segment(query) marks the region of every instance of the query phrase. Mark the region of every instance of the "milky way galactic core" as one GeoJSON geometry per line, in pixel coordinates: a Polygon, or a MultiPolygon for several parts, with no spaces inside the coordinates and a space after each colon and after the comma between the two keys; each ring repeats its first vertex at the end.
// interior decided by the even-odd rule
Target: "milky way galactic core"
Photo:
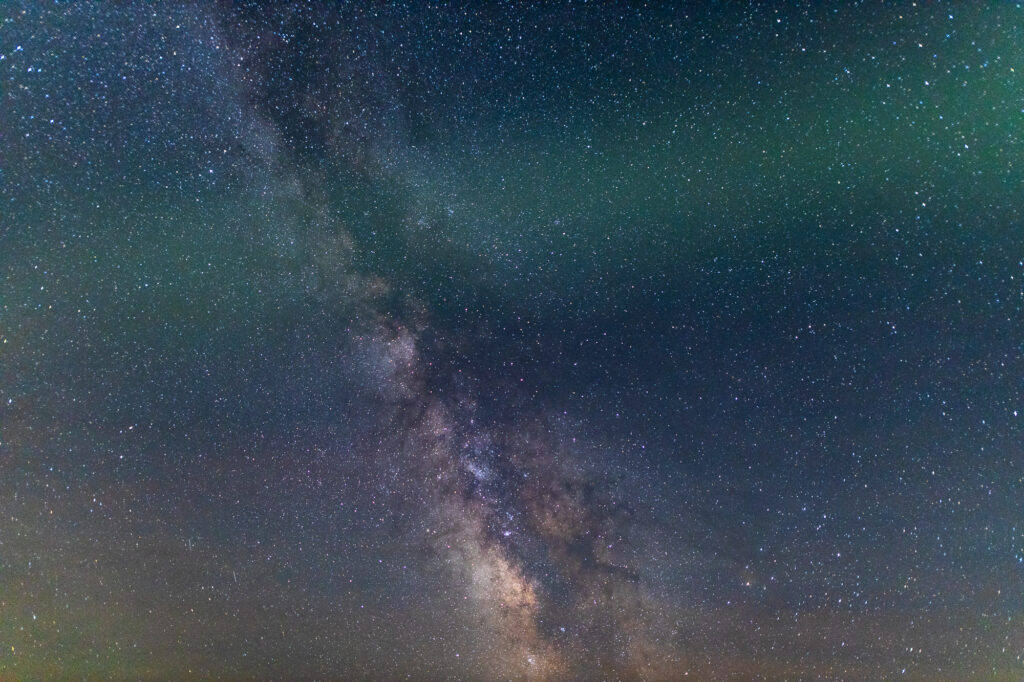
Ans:
{"type": "Polygon", "coordinates": [[[0,9],[0,671],[2,679],[734,680],[1021,680],[1024,664],[1024,9],[1014,3],[556,3],[6,3],[0,9]]]}

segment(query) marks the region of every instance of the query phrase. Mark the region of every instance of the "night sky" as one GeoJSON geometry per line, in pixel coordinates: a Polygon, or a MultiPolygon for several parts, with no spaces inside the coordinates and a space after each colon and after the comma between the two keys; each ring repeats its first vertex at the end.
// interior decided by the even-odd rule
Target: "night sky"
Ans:
{"type": "Polygon", "coordinates": [[[1011,3],[700,3],[639,9],[607,4],[58,3],[3,2],[0,16],[0,678],[310,678],[395,680],[1021,680],[1024,665],[1024,9],[1011,3]]]}

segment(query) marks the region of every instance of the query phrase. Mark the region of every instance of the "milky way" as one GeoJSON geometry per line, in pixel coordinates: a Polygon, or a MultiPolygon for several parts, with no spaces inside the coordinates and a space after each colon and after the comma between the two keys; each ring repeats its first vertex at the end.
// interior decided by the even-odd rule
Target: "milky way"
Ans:
{"type": "Polygon", "coordinates": [[[1015,5],[691,5],[638,8],[588,4],[458,6],[142,3],[9,3],[1,9],[0,211],[0,677],[15,679],[814,679],[1019,680],[1024,673],[1024,250],[1021,239],[1024,10],[1015,5]]]}

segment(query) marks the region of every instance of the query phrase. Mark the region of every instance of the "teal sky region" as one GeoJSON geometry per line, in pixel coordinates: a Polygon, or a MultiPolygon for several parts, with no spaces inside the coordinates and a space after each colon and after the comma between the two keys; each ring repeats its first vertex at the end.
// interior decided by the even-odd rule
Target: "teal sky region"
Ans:
{"type": "Polygon", "coordinates": [[[1024,81],[1024,8],[1014,3],[292,3],[6,2],[0,8],[0,674],[11,679],[1019,680],[1024,674],[1024,81]]]}

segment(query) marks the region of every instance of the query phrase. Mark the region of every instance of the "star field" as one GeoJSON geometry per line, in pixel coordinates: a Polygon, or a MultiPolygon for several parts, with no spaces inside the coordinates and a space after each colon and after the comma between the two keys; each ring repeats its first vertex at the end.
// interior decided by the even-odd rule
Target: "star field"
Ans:
{"type": "Polygon", "coordinates": [[[1024,8],[1015,3],[565,4],[61,3],[0,6],[0,678],[21,679],[1019,680],[1024,674],[1024,80],[1024,8]]]}

